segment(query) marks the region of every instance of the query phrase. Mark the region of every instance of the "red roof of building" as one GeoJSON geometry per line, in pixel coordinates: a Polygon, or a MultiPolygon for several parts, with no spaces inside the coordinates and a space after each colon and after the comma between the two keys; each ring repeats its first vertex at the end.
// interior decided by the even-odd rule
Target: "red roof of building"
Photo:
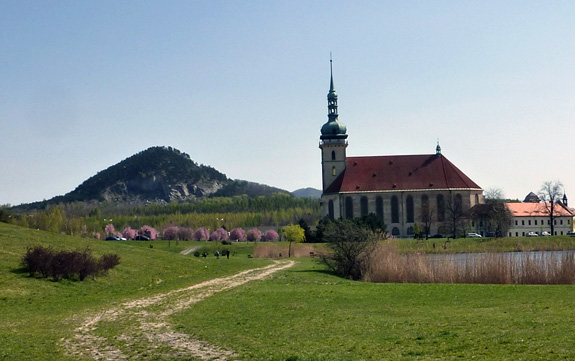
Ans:
{"type": "MultiPolygon", "coordinates": [[[[548,217],[549,213],[548,209],[549,203],[543,203],[525,202],[523,203],[506,203],[507,207],[511,212],[513,216],[518,217],[548,217]]],[[[573,216],[573,214],[560,203],[556,203],[554,209],[554,213],[558,216],[573,216]]]]}
{"type": "Polygon", "coordinates": [[[393,191],[406,190],[468,189],[482,189],[442,155],[403,155],[348,157],[345,171],[326,189],[325,193],[393,191]]]}

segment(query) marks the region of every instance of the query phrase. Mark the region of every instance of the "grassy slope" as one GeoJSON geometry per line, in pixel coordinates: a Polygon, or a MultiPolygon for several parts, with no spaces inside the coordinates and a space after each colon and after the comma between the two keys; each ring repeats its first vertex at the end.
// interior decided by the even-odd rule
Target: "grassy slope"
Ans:
{"type": "Polygon", "coordinates": [[[324,268],[312,260],[300,260],[299,265],[264,283],[255,283],[217,295],[174,318],[180,328],[201,338],[237,351],[246,360],[376,360],[387,359],[424,360],[457,359],[508,360],[575,359],[575,348],[572,343],[575,315],[572,301],[575,296],[575,288],[571,286],[530,286],[427,284],[375,284],[347,281],[325,272],[324,268]]]}
{"type": "MultiPolygon", "coordinates": [[[[470,358],[498,360],[575,359],[575,349],[572,345],[575,315],[572,301],[575,297],[575,288],[571,286],[436,285],[430,284],[373,284],[347,281],[330,274],[313,259],[301,259],[297,266],[266,281],[257,281],[215,295],[172,318],[178,329],[238,352],[243,360],[343,360],[416,359],[420,360],[470,358]]],[[[127,299],[146,296],[262,265],[268,261],[244,257],[250,250],[249,245],[237,245],[238,256],[229,260],[204,259],[175,253],[194,244],[186,242],[175,243],[153,242],[154,249],[145,242],[105,242],[57,235],[0,224],[0,360],[67,360],[56,343],[63,337],[70,337],[77,324],[75,315],[85,315],[127,299]],[[83,282],[54,282],[29,277],[20,271],[19,259],[29,244],[53,245],[57,248],[82,249],[89,245],[97,256],[105,252],[120,253],[123,262],[107,276],[83,282]]]]}
{"type": "Polygon", "coordinates": [[[56,343],[63,337],[70,337],[77,325],[73,320],[75,315],[91,312],[127,299],[141,297],[189,285],[213,278],[235,273],[243,269],[257,267],[270,262],[240,256],[245,251],[239,250],[239,255],[228,260],[217,260],[212,256],[206,259],[180,255],[172,251],[194,245],[187,242],[172,243],[171,252],[167,252],[167,242],[153,242],[155,248],[149,248],[149,243],[108,242],[58,235],[0,223],[0,344],[0,360],[66,360],[56,343]],[[106,253],[119,253],[122,263],[105,276],[83,282],[69,281],[53,282],[45,279],[31,278],[21,271],[20,258],[25,252],[28,245],[38,245],[52,246],[57,249],[83,249],[89,245],[96,256],[106,253]]]}

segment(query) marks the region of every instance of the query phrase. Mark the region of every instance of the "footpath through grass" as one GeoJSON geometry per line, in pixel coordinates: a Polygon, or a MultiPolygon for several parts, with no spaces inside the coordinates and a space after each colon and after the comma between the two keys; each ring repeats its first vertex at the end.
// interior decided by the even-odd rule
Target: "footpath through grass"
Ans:
{"type": "MultiPolygon", "coordinates": [[[[546,360],[575,359],[575,348],[572,341],[575,330],[575,286],[538,286],[443,284],[377,284],[347,281],[331,274],[315,259],[298,259],[297,265],[266,280],[247,283],[239,287],[218,293],[169,318],[173,328],[237,353],[242,360],[316,360],[437,360],[441,359],[522,360],[546,360]]],[[[216,260],[211,254],[207,259],[181,255],[179,251],[194,245],[190,242],[136,242],[107,242],[47,233],[0,223],[0,360],[73,360],[62,352],[60,339],[72,337],[74,330],[85,317],[124,301],[154,295],[271,263],[268,259],[248,258],[250,245],[238,245],[237,257],[216,260]],[[53,282],[45,279],[31,278],[21,271],[20,258],[28,246],[38,244],[62,249],[81,250],[89,245],[96,256],[112,252],[121,255],[121,263],[107,275],[94,280],[53,282]]],[[[145,359],[176,360],[177,356],[148,355],[145,359]]],[[[110,326],[110,338],[119,331],[110,326]]],[[[203,243],[197,245],[213,247],[220,245],[203,243]]]]}
{"type": "Polygon", "coordinates": [[[330,274],[317,261],[300,259],[298,265],[265,282],[247,284],[243,287],[219,294],[174,317],[173,321],[179,329],[239,353],[243,360],[437,360],[469,359],[496,360],[544,360],[575,359],[573,336],[575,329],[574,286],[525,286],[450,284],[376,284],[348,281],[330,274]]]}
{"type": "MultiPolygon", "coordinates": [[[[217,260],[212,254],[207,258],[197,258],[192,255],[184,256],[174,252],[161,242],[142,242],[135,244],[128,242],[108,242],[49,233],[0,223],[0,360],[71,360],[76,358],[66,357],[58,345],[61,338],[72,336],[82,316],[95,313],[102,309],[126,300],[148,296],[192,285],[206,280],[233,274],[245,269],[260,267],[271,262],[263,259],[248,259],[246,255],[217,260]],[[118,253],[122,262],[110,271],[108,275],[82,281],[68,281],[53,282],[47,279],[31,278],[21,267],[20,260],[29,245],[51,246],[57,249],[82,250],[89,246],[96,257],[104,253],[118,253]]],[[[180,242],[185,249],[193,243],[180,242]]]]}

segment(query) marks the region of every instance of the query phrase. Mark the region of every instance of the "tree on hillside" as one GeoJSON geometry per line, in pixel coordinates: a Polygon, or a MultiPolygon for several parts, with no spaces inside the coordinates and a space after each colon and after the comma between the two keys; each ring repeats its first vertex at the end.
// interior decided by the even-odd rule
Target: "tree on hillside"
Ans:
{"type": "Polygon", "coordinates": [[[301,226],[297,225],[290,225],[282,227],[282,233],[285,237],[287,242],[289,242],[288,257],[291,257],[291,247],[292,243],[300,243],[305,241],[305,231],[301,226]]]}
{"type": "Polygon", "coordinates": [[[228,239],[228,233],[225,229],[221,228],[217,228],[212,234],[211,233],[210,240],[215,241],[223,241],[228,239]]]}
{"type": "Polygon", "coordinates": [[[545,210],[549,220],[551,235],[554,235],[554,224],[555,220],[559,215],[557,207],[561,207],[557,204],[561,201],[561,197],[563,194],[563,184],[559,181],[547,181],[543,183],[543,184],[538,194],[539,197],[544,203],[545,210]]]}

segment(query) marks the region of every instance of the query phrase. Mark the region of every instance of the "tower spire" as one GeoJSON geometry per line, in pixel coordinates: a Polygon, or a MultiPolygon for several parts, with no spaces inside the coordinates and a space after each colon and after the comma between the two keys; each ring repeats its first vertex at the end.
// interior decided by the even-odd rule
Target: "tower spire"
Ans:
{"type": "Polygon", "coordinates": [[[330,93],[333,92],[335,93],[335,91],[333,79],[333,75],[332,58],[332,54],[330,51],[330,93]]]}

